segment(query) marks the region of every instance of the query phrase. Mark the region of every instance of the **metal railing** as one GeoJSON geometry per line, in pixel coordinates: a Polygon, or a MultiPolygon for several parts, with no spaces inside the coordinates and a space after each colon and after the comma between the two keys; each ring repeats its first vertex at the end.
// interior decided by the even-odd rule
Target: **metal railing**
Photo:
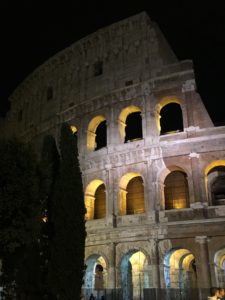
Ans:
{"type": "Polygon", "coordinates": [[[89,300],[94,298],[90,298],[91,292],[93,295],[95,300],[205,300],[209,294],[209,289],[199,289],[195,288],[189,289],[163,289],[145,288],[141,290],[139,294],[133,290],[129,294],[129,296],[123,296],[127,293],[124,293],[123,289],[119,288],[117,289],[107,289],[96,291],[98,290],[87,289],[83,289],[84,300],[89,300]]]}

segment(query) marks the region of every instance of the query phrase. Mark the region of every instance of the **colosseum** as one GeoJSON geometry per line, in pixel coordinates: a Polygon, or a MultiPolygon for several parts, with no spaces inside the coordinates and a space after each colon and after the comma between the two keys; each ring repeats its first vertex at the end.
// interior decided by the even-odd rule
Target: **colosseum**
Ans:
{"type": "Polygon", "coordinates": [[[178,61],[159,28],[146,13],[142,12],[94,32],[71,45],[51,58],[38,68],[19,85],[10,97],[11,108],[1,125],[1,135],[6,137],[17,135],[25,141],[32,141],[37,152],[40,152],[44,136],[51,133],[58,142],[61,122],[68,122],[78,138],[79,158],[82,173],[86,208],[86,224],[87,234],[85,255],[87,268],[85,273],[84,288],[85,299],[89,299],[90,293],[103,293],[107,299],[112,299],[112,291],[117,294],[116,299],[204,299],[210,286],[225,286],[225,126],[215,127],[196,88],[195,76],[191,60],[178,61]],[[97,283],[101,286],[100,291],[95,290],[97,283]]]}

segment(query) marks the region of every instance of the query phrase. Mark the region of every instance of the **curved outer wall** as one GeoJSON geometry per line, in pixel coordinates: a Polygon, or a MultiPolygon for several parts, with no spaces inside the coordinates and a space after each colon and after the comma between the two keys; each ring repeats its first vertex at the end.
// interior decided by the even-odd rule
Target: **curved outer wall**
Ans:
{"type": "Polygon", "coordinates": [[[225,161],[225,128],[214,126],[196,90],[192,61],[178,61],[159,29],[144,12],[100,30],[80,40],[51,58],[32,73],[15,91],[11,97],[11,109],[2,127],[2,132],[5,137],[16,135],[33,142],[39,154],[44,135],[51,133],[58,142],[59,127],[64,120],[78,128],[79,156],[85,190],[92,180],[100,179],[106,186],[106,216],[102,219],[87,221],[86,258],[94,255],[101,256],[105,259],[107,266],[107,288],[121,287],[119,270],[122,257],[131,251],[141,249],[148,259],[148,266],[152,280],[150,286],[156,288],[165,287],[164,277],[162,267],[164,257],[170,249],[178,247],[190,249],[197,261],[197,274],[206,274],[198,280],[198,288],[207,288],[212,284],[216,284],[216,276],[213,268],[208,263],[213,264],[215,252],[225,245],[225,206],[210,206],[204,182],[204,170],[213,161],[225,161]],[[165,176],[171,171],[171,166],[176,166],[187,172],[190,197],[190,208],[167,210],[163,209],[163,193],[165,176]],[[143,177],[145,209],[144,214],[124,215],[119,214],[119,188],[122,176],[134,172],[139,174],[143,177]],[[182,110],[183,120],[183,131],[174,134],[160,135],[157,126],[158,107],[167,99],[178,99],[182,110]],[[124,143],[121,137],[118,119],[123,109],[132,105],[141,110],[143,138],[129,143],[124,143]],[[107,146],[97,151],[87,150],[87,139],[88,127],[92,119],[100,115],[107,120],[107,146]]]}

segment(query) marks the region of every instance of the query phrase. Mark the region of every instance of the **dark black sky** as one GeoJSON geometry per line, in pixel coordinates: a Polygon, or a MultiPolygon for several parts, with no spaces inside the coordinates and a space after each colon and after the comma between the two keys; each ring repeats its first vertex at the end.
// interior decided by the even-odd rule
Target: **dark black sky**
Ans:
{"type": "Polygon", "coordinates": [[[17,85],[37,67],[53,55],[84,36],[93,32],[100,28],[145,10],[152,20],[156,21],[179,59],[193,59],[198,90],[207,109],[214,123],[225,123],[225,110],[221,107],[225,101],[225,9],[222,5],[223,1],[168,1],[164,0],[146,1],[98,1],[42,1],[21,1],[3,0],[0,5],[0,15],[1,22],[0,31],[1,50],[0,83],[0,112],[2,116],[7,109],[7,99],[17,85]]]}

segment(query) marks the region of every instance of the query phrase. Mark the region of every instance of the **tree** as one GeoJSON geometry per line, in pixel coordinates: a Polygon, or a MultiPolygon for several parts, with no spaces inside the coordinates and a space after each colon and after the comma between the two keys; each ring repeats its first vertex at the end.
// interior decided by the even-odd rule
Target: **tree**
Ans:
{"type": "Polygon", "coordinates": [[[40,240],[40,250],[41,256],[40,267],[42,271],[41,273],[42,285],[42,298],[47,296],[49,300],[52,297],[49,290],[48,285],[48,275],[49,263],[51,260],[50,253],[50,249],[52,238],[52,214],[53,197],[55,185],[56,178],[58,174],[59,164],[59,156],[55,141],[55,140],[50,134],[44,138],[43,143],[40,164],[39,163],[40,185],[40,197],[42,205],[42,210],[43,218],[41,235],[40,240]]]}
{"type": "MultiPolygon", "coordinates": [[[[37,160],[33,150],[30,146],[14,139],[0,141],[0,228],[0,255],[2,262],[2,281],[6,294],[19,292],[23,288],[28,287],[28,283],[22,281],[22,278],[28,278],[28,270],[21,264],[26,261],[30,254],[30,250],[37,241],[40,233],[41,214],[39,197],[38,196],[38,185],[37,160]]],[[[29,289],[36,288],[30,281],[29,289]]]]}
{"type": "Polygon", "coordinates": [[[85,230],[85,208],[82,181],[78,158],[77,141],[77,137],[73,135],[69,126],[67,123],[63,123],[61,128],[60,149],[61,158],[60,163],[59,175],[56,182],[56,187],[54,195],[54,201],[52,213],[53,227],[53,236],[51,253],[50,272],[50,284],[54,292],[60,300],[66,300],[79,299],[81,294],[81,287],[83,282],[84,268],[84,255],[86,231],[85,230]]]}

